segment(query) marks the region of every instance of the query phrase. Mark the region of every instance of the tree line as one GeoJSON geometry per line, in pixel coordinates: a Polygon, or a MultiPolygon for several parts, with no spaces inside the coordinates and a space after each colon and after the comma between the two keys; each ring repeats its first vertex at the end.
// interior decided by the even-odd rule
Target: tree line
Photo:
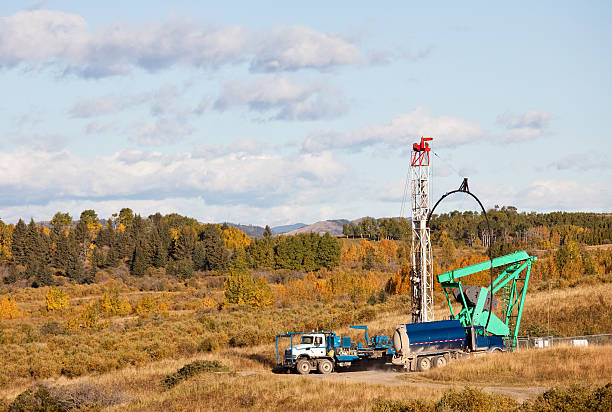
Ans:
{"type": "Polygon", "coordinates": [[[0,264],[4,273],[4,283],[11,283],[21,280],[27,281],[33,286],[53,285],[55,276],[63,276],[77,283],[91,283],[99,270],[116,268],[125,264],[132,276],[140,277],[162,268],[170,275],[182,279],[190,277],[197,271],[214,271],[221,273],[254,269],[285,269],[309,271],[324,268],[332,269],[340,264],[340,246],[338,240],[328,234],[320,235],[315,233],[273,237],[270,228],[266,227],[264,238],[252,240],[237,228],[218,224],[201,224],[194,219],[176,214],[162,215],[158,213],[145,218],[134,214],[131,209],[125,208],[108,219],[100,220],[94,210],[84,210],[76,223],[68,213],[57,212],[48,225],[38,225],[32,219],[27,225],[21,218],[16,225],[6,225],[0,219],[0,264]]]}
{"type": "MultiPolygon", "coordinates": [[[[484,215],[480,212],[468,211],[462,212],[456,211],[432,216],[429,224],[434,242],[442,242],[444,232],[454,241],[463,243],[471,247],[478,246],[488,247],[495,244],[519,244],[545,249],[562,245],[570,241],[591,245],[612,243],[612,216],[608,214],[568,212],[536,213],[518,212],[514,206],[501,207],[497,206],[487,211],[487,215],[492,233],[489,233],[484,215]]],[[[411,222],[404,218],[365,218],[343,226],[343,234],[350,238],[385,239],[405,239],[411,237],[411,222]]]]}

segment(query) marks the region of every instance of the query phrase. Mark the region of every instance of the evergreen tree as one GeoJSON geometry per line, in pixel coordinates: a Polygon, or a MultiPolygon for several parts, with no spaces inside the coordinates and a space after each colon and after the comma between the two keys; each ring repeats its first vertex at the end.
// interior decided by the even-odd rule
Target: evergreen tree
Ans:
{"type": "Polygon", "coordinates": [[[153,266],[157,268],[165,267],[168,261],[168,256],[167,249],[164,245],[159,235],[158,231],[152,229],[149,240],[151,255],[150,260],[153,266]]]}
{"type": "Polygon", "coordinates": [[[131,262],[130,268],[132,276],[143,277],[148,266],[147,258],[146,253],[141,242],[135,246],[131,262]]]}
{"type": "Polygon", "coordinates": [[[26,265],[27,234],[27,228],[25,224],[22,219],[19,219],[18,223],[17,223],[13,232],[11,248],[11,253],[15,262],[20,265],[26,265]]]}
{"type": "Polygon", "coordinates": [[[230,269],[234,271],[247,271],[248,269],[247,256],[244,248],[236,248],[233,252],[230,262],[230,269]]]}
{"type": "Polygon", "coordinates": [[[32,285],[34,287],[54,285],[54,282],[51,270],[45,263],[39,259],[30,259],[27,264],[25,273],[27,277],[33,280],[32,285]]]}
{"type": "Polygon", "coordinates": [[[266,225],[263,233],[263,237],[266,238],[270,238],[274,235],[273,234],[269,225],[266,225]]]}
{"type": "Polygon", "coordinates": [[[187,279],[192,277],[194,272],[194,262],[190,259],[183,259],[174,261],[172,261],[168,264],[167,273],[172,276],[174,276],[181,280],[187,279]]]}
{"type": "Polygon", "coordinates": [[[208,263],[206,253],[206,249],[202,242],[197,242],[193,252],[193,258],[194,266],[196,270],[207,270],[208,263]]]}
{"type": "Polygon", "coordinates": [[[316,262],[319,267],[323,267],[330,269],[337,267],[340,263],[340,259],[341,251],[339,241],[328,233],[325,233],[320,239],[318,248],[317,249],[316,262]]]}
{"type": "Polygon", "coordinates": [[[51,253],[51,265],[58,270],[64,272],[66,268],[66,263],[68,256],[68,239],[64,232],[64,229],[58,227],[54,227],[51,232],[51,239],[53,246],[51,253]]]}
{"type": "Polygon", "coordinates": [[[196,245],[197,236],[195,231],[192,227],[184,226],[180,230],[178,236],[173,245],[172,257],[176,260],[191,259],[193,254],[194,249],[196,245]]]}
{"type": "Polygon", "coordinates": [[[81,257],[81,251],[78,243],[76,237],[76,235],[73,230],[68,237],[68,251],[66,263],[66,275],[73,281],[78,283],[82,283],[84,279],[84,270],[83,261],[81,257]]]}
{"type": "Polygon", "coordinates": [[[74,245],[70,246],[75,246],[81,259],[85,259],[90,246],[91,239],[91,235],[87,224],[84,220],[80,220],[77,224],[73,231],[71,231],[71,234],[74,233],[74,245]]]}
{"type": "Polygon", "coordinates": [[[119,254],[114,246],[111,246],[108,250],[105,261],[105,266],[110,267],[115,267],[115,268],[119,266],[120,262],[119,254]]]}
{"type": "Polygon", "coordinates": [[[115,231],[112,224],[111,220],[107,220],[105,227],[100,230],[96,238],[96,245],[101,246],[110,246],[114,243],[115,231]]]}
{"type": "Polygon", "coordinates": [[[43,249],[42,240],[39,231],[38,227],[35,223],[32,218],[27,228],[26,235],[26,260],[33,260],[42,261],[43,253],[43,249]]]}
{"type": "Polygon", "coordinates": [[[225,250],[224,243],[219,229],[217,225],[209,224],[205,225],[201,234],[200,235],[202,245],[204,246],[206,259],[203,266],[203,270],[224,270],[227,268],[228,260],[228,256],[225,250]]]}

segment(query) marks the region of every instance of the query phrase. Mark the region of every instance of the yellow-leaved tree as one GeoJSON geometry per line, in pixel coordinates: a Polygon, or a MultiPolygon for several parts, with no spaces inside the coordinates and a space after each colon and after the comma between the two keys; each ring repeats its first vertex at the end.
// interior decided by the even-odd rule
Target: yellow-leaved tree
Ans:
{"type": "Polygon", "coordinates": [[[119,288],[114,287],[105,291],[103,295],[98,302],[99,306],[106,315],[126,315],[131,312],[132,308],[127,298],[120,297],[119,288]]]}
{"type": "Polygon", "coordinates": [[[163,302],[158,300],[152,296],[148,295],[150,296],[145,296],[138,301],[135,308],[135,312],[140,315],[144,315],[150,313],[163,313],[168,311],[167,305],[163,302]]]}
{"type": "Polygon", "coordinates": [[[14,319],[19,318],[22,314],[18,307],[17,303],[15,300],[5,296],[0,301],[0,319],[14,319]]]}
{"type": "Polygon", "coordinates": [[[255,279],[247,271],[231,271],[228,275],[224,285],[225,289],[225,297],[228,303],[247,304],[253,307],[260,308],[272,305],[272,293],[269,286],[263,277],[255,279]]]}
{"type": "Polygon", "coordinates": [[[222,230],[222,235],[224,242],[225,247],[230,250],[241,248],[247,248],[251,243],[251,239],[242,231],[235,227],[228,227],[222,230]]]}
{"type": "Polygon", "coordinates": [[[59,288],[55,288],[51,287],[48,291],[45,296],[46,306],[46,311],[64,310],[68,305],[69,299],[65,292],[59,288]]]}

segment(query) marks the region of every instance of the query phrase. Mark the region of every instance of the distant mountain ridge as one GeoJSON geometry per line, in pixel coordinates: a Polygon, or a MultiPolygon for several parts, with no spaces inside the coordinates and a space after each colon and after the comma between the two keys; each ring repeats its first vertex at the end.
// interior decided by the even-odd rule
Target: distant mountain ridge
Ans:
{"type": "Polygon", "coordinates": [[[262,238],[265,230],[266,229],[260,226],[250,225],[237,224],[228,222],[225,222],[228,226],[237,228],[243,232],[248,236],[252,238],[262,238]]]}
{"type": "Polygon", "coordinates": [[[342,235],[343,233],[343,225],[351,222],[346,219],[338,219],[336,220],[327,220],[314,223],[285,233],[287,235],[293,235],[303,233],[328,233],[333,236],[342,235]]]}
{"type": "Polygon", "coordinates": [[[273,233],[278,234],[283,234],[291,231],[300,229],[309,225],[302,223],[296,223],[294,224],[284,225],[272,227],[271,229],[273,233]]]}

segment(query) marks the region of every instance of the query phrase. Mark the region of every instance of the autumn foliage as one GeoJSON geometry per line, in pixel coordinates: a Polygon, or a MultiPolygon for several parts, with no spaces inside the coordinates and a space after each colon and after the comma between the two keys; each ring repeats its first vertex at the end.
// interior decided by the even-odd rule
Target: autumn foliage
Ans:
{"type": "Polygon", "coordinates": [[[67,308],[69,299],[65,292],[60,289],[51,287],[48,291],[45,296],[46,307],[47,311],[59,311],[63,310],[67,308]]]}

